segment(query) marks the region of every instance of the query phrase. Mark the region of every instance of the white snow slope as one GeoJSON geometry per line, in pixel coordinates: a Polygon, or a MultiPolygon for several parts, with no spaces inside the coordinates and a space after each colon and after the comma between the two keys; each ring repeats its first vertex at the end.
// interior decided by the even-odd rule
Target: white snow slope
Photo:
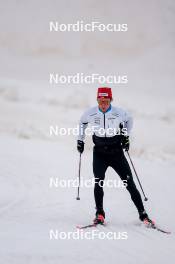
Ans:
{"type": "MultiPolygon", "coordinates": [[[[174,71],[175,41],[175,4],[173,0],[152,0],[87,1],[49,1],[45,0],[15,1],[0,1],[0,73],[0,164],[0,259],[2,264],[79,263],[108,263],[132,264],[175,263],[175,222],[174,199],[175,145],[174,135],[175,123],[174,89],[175,77],[174,71]],[[50,239],[50,230],[61,232],[76,232],[76,224],[87,224],[91,222],[95,214],[93,194],[93,188],[81,188],[80,193],[81,201],[76,200],[76,188],[49,187],[50,178],[62,180],[77,179],[79,156],[76,150],[76,137],[72,135],[68,136],[49,136],[49,126],[67,127],[75,127],[83,111],[88,107],[95,105],[97,83],[90,85],[59,85],[49,86],[49,72],[57,72],[61,74],[72,74],[77,72],[127,75],[129,81],[127,85],[112,85],[114,97],[113,105],[118,105],[129,110],[134,118],[134,126],[131,138],[131,154],[145,191],[149,199],[145,206],[149,214],[161,227],[171,231],[171,235],[166,235],[156,231],[147,229],[140,225],[137,213],[126,190],[105,187],[104,205],[106,213],[107,226],[96,229],[100,232],[127,232],[128,238],[124,240],[94,239],[50,239]],[[97,21],[105,23],[128,23],[128,33],[110,33],[104,32],[84,33],[49,33],[49,20],[56,20],[63,23],[75,23],[78,19],[86,22],[97,21]]],[[[90,137],[86,140],[85,151],[82,157],[82,167],[81,174],[84,179],[92,179],[92,143],[90,137]]],[[[109,168],[106,175],[106,179],[119,179],[113,170],[109,168]]],[[[83,234],[91,231],[86,229],[83,234]]]]}

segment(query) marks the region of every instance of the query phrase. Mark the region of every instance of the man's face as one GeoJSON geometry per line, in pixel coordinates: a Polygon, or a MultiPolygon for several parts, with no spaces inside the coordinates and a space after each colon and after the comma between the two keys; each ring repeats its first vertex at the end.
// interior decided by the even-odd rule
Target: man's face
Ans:
{"type": "Polygon", "coordinates": [[[99,108],[102,112],[106,112],[110,105],[111,101],[109,98],[99,98],[97,99],[99,108]]]}

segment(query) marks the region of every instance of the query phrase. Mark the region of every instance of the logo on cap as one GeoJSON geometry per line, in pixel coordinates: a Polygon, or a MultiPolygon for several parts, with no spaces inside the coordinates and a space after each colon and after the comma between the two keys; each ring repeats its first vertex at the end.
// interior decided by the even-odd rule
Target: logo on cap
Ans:
{"type": "Polygon", "coordinates": [[[108,96],[108,93],[99,93],[99,96],[108,96]]]}
{"type": "Polygon", "coordinates": [[[97,94],[97,98],[103,97],[107,97],[111,99],[112,99],[112,92],[111,88],[107,87],[101,87],[99,88],[98,89],[97,94]]]}

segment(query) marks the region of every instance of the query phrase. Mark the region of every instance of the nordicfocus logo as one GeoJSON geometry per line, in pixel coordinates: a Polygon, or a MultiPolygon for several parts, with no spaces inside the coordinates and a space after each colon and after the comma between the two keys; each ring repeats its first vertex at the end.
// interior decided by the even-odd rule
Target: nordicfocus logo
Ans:
{"type": "MultiPolygon", "coordinates": [[[[76,127],[70,127],[66,128],[64,127],[60,127],[57,125],[55,126],[50,126],[48,132],[50,137],[55,136],[76,136],[76,137],[80,135],[83,136],[84,134],[87,136],[91,136],[95,133],[96,134],[97,132],[99,136],[103,136],[105,135],[111,137],[109,136],[122,135],[127,136],[128,134],[127,128],[125,127],[121,128],[117,128],[117,126],[112,128],[112,127],[107,128],[99,127],[98,125],[94,126],[88,127],[84,130],[84,128],[82,124],[81,126],[77,125],[76,127]]],[[[96,123],[98,123],[98,120],[96,120],[96,123]]],[[[112,118],[111,121],[112,123],[112,118]]]]}
{"type": "Polygon", "coordinates": [[[49,28],[50,32],[84,32],[82,31],[89,32],[93,32],[97,31],[102,32],[106,31],[109,32],[127,32],[128,30],[128,25],[126,24],[113,24],[111,23],[105,24],[98,21],[93,21],[89,23],[85,23],[85,22],[81,20],[82,21],[78,21],[75,23],[70,23],[66,24],[64,23],[60,23],[57,21],[50,21],[49,24],[49,28]]]}
{"type": "Polygon", "coordinates": [[[127,240],[128,238],[128,233],[125,231],[114,232],[110,231],[104,232],[97,230],[99,229],[94,229],[91,231],[83,232],[83,230],[77,229],[77,231],[71,231],[67,232],[63,231],[59,232],[56,228],[56,230],[52,230],[52,228],[49,233],[49,239],[52,240],[84,240],[82,239],[93,240],[98,239],[103,240],[107,239],[108,240],[127,240]]]}
{"type": "Polygon", "coordinates": [[[50,73],[49,78],[49,83],[50,85],[63,84],[96,84],[100,85],[109,84],[126,84],[128,83],[128,79],[127,75],[104,75],[97,73],[92,73],[91,75],[87,75],[83,73],[78,73],[67,75],[56,73],[50,73]]]}
{"type": "Polygon", "coordinates": [[[79,182],[79,178],[73,179],[61,179],[57,177],[50,177],[49,182],[49,187],[52,188],[77,188],[78,186],[88,188],[94,188],[94,184],[98,184],[101,187],[114,188],[123,189],[127,187],[128,186],[127,181],[127,180],[110,179],[100,180],[97,178],[86,179],[82,178],[81,181],[82,182],[79,182]]]}

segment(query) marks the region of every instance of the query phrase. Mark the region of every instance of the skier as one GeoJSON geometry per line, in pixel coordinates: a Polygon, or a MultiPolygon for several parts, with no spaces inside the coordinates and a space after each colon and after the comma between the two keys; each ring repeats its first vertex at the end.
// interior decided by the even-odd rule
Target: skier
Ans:
{"type": "Polygon", "coordinates": [[[103,187],[103,182],[105,178],[105,173],[108,167],[109,166],[113,168],[120,177],[122,181],[126,181],[127,183],[126,189],[129,191],[131,198],[138,211],[140,220],[152,223],[146,212],[139,192],[135,185],[130,167],[124,154],[123,150],[128,151],[130,146],[129,137],[131,129],[132,129],[133,121],[132,117],[127,112],[120,108],[111,106],[112,98],[112,92],[111,88],[106,87],[98,88],[97,97],[98,106],[89,109],[81,117],[79,125],[79,133],[77,143],[77,150],[81,153],[83,153],[84,149],[85,131],[89,123],[94,129],[92,138],[94,143],[93,154],[93,171],[95,179],[94,190],[94,195],[96,207],[96,216],[94,220],[94,224],[104,224],[105,214],[103,207],[103,198],[104,194],[103,187]]]}

